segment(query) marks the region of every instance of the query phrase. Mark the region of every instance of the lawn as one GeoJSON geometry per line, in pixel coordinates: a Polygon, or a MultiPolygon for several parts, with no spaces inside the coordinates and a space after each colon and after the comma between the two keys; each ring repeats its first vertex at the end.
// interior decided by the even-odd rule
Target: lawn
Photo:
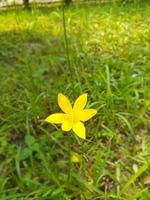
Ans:
{"type": "Polygon", "coordinates": [[[63,13],[61,8],[34,8],[30,10],[17,9],[0,12],[0,118],[0,200],[106,200],[150,200],[150,194],[150,75],[150,2],[121,5],[117,4],[75,5],[65,9],[66,36],[64,32],[63,13]],[[57,103],[58,92],[68,96],[72,104],[78,96],[84,93],[88,93],[88,101],[87,108],[95,108],[98,112],[92,119],[85,123],[87,132],[86,140],[81,139],[72,133],[63,132],[60,128],[44,121],[47,116],[60,110],[57,103]],[[68,134],[70,134],[71,146],[71,151],[77,152],[80,156],[80,163],[71,162],[69,184],[68,180],[68,134]]]}

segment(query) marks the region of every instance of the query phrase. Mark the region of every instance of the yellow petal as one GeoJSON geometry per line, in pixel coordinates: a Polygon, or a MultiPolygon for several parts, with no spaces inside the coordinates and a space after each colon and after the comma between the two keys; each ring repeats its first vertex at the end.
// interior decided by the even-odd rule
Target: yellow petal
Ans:
{"type": "Polygon", "coordinates": [[[72,107],[70,102],[68,98],[62,94],[60,94],[62,93],[58,94],[58,104],[62,111],[66,113],[72,113],[72,107]]]}
{"type": "Polygon", "coordinates": [[[73,125],[73,129],[74,133],[80,137],[80,138],[85,139],[86,137],[86,132],[85,127],[83,123],[79,121],[80,122],[78,122],[73,125]]]}
{"type": "Polygon", "coordinates": [[[94,109],[84,109],[86,110],[82,110],[79,114],[79,119],[82,121],[86,121],[93,117],[95,114],[96,116],[97,111],[94,109]]]}
{"type": "Polygon", "coordinates": [[[47,122],[56,124],[59,123],[57,124],[62,123],[63,123],[65,119],[65,114],[61,113],[56,113],[54,114],[53,114],[49,116],[44,120],[47,122]]]}
{"type": "Polygon", "coordinates": [[[77,110],[82,110],[85,106],[87,102],[87,93],[80,95],[75,102],[73,108],[74,112],[76,110],[79,111],[77,110]]]}
{"type": "Polygon", "coordinates": [[[65,120],[62,125],[61,127],[63,131],[70,131],[72,128],[72,124],[69,120],[65,120]]]}

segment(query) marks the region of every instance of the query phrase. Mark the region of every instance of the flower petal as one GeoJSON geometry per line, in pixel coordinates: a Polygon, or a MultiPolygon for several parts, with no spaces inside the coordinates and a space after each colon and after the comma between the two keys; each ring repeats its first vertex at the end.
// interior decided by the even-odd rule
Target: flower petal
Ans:
{"type": "Polygon", "coordinates": [[[84,109],[86,110],[82,110],[79,114],[79,119],[82,121],[86,121],[93,117],[95,114],[96,116],[97,110],[93,109],[84,109]]]}
{"type": "Polygon", "coordinates": [[[78,123],[77,121],[77,123],[73,125],[73,129],[74,133],[80,137],[80,138],[85,139],[86,137],[86,132],[85,127],[83,123],[79,121],[78,123]]]}
{"type": "Polygon", "coordinates": [[[69,120],[65,120],[62,125],[61,127],[63,131],[70,131],[72,128],[72,124],[69,120]]]}
{"type": "Polygon", "coordinates": [[[66,113],[72,113],[72,107],[70,102],[68,98],[62,94],[60,94],[62,93],[58,94],[58,104],[62,111],[66,113]]]}
{"type": "Polygon", "coordinates": [[[58,124],[61,123],[63,123],[65,119],[65,114],[61,113],[57,113],[53,114],[49,116],[44,120],[47,122],[56,124],[55,123],[57,124],[58,122],[58,124]]]}
{"type": "Polygon", "coordinates": [[[77,110],[82,110],[85,106],[87,102],[87,93],[83,93],[85,94],[80,95],[75,102],[73,108],[74,112],[76,110],[79,111],[77,110]]]}

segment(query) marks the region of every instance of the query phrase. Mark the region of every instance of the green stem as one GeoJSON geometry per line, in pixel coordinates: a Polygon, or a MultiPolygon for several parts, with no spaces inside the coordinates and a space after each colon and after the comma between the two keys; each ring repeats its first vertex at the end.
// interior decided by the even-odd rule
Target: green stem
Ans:
{"type": "Polygon", "coordinates": [[[70,182],[71,168],[71,135],[69,132],[67,138],[68,136],[68,164],[67,168],[68,166],[67,171],[67,189],[69,192],[70,186],[70,182]]]}
{"type": "Polygon", "coordinates": [[[69,46],[67,34],[66,22],[65,13],[65,5],[63,5],[63,26],[64,34],[65,44],[66,54],[68,67],[70,72],[70,76],[72,77],[72,71],[70,59],[69,50],[69,46]]]}

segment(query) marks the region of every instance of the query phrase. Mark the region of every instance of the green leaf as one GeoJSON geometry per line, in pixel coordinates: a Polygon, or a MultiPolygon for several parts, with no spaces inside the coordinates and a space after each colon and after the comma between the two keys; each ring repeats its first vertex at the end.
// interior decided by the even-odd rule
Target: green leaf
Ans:
{"type": "Polygon", "coordinates": [[[32,150],[29,148],[24,148],[21,152],[20,156],[20,160],[25,160],[29,158],[32,154],[32,150]]]}
{"type": "Polygon", "coordinates": [[[35,143],[35,138],[34,137],[30,135],[26,135],[25,138],[25,144],[30,147],[32,145],[35,143]]]}

